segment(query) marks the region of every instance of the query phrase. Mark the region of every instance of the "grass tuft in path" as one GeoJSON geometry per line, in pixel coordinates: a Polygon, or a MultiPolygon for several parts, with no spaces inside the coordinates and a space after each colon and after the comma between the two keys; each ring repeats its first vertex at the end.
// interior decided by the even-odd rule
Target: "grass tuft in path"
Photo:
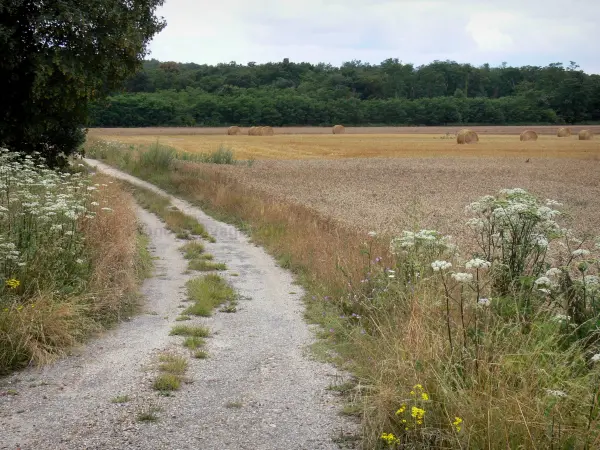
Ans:
{"type": "Polygon", "coordinates": [[[207,317],[212,315],[213,309],[225,303],[236,299],[236,294],[232,287],[221,277],[215,274],[210,274],[187,281],[187,285],[186,283],[188,299],[194,303],[186,309],[184,313],[187,314],[207,317]]]}

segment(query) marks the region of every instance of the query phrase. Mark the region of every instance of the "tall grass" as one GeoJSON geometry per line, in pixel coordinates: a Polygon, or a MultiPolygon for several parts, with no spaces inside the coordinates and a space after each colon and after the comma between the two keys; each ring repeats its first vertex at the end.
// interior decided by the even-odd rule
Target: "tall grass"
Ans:
{"type": "Polygon", "coordinates": [[[151,260],[145,251],[145,242],[139,237],[131,198],[114,183],[103,177],[92,178],[80,173],[59,173],[46,168],[41,160],[0,150],[0,373],[32,363],[44,363],[87,335],[133,311],[136,303],[135,293],[139,278],[147,272],[151,260]]]}
{"type": "Polygon", "coordinates": [[[357,388],[349,390],[350,400],[361,407],[365,448],[600,448],[600,331],[597,244],[585,239],[578,240],[561,224],[559,207],[551,202],[547,205],[522,190],[508,190],[469,205],[473,217],[468,222],[475,254],[460,254],[447,238],[431,230],[408,231],[397,237],[366,236],[323,218],[306,207],[284,203],[266,194],[253,191],[201,165],[181,164],[163,176],[161,186],[192,201],[222,220],[233,222],[247,230],[256,242],[267,247],[284,265],[296,272],[308,290],[307,315],[322,326],[320,336],[333,360],[356,375],[357,388]]]}

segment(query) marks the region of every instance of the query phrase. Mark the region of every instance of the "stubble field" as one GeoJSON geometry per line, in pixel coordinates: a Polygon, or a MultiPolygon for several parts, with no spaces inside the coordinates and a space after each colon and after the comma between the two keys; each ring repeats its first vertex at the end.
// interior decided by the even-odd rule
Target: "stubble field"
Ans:
{"type": "Polygon", "coordinates": [[[519,187],[527,189],[544,198],[551,198],[563,202],[572,219],[572,226],[580,231],[597,232],[600,206],[600,140],[580,141],[576,137],[555,138],[556,127],[532,127],[540,133],[538,142],[520,142],[518,134],[525,127],[482,127],[478,130],[481,140],[477,145],[457,145],[451,134],[458,129],[438,127],[434,128],[414,128],[415,134],[391,133],[391,129],[364,128],[359,135],[352,128],[346,135],[317,134],[324,129],[315,129],[315,134],[280,134],[294,129],[277,130],[275,136],[228,136],[214,133],[214,129],[202,129],[207,134],[184,134],[185,130],[189,133],[198,133],[198,129],[97,129],[90,132],[90,136],[133,144],[149,144],[157,142],[188,152],[210,152],[222,145],[232,149],[238,159],[255,159],[255,164],[231,166],[199,165],[197,170],[208,176],[218,175],[256,195],[279,201],[308,206],[322,216],[364,231],[373,230],[387,234],[396,234],[403,229],[432,228],[454,235],[461,235],[465,218],[464,205],[484,195],[492,194],[502,188],[519,187]],[[377,130],[381,133],[365,134],[377,130]]]}

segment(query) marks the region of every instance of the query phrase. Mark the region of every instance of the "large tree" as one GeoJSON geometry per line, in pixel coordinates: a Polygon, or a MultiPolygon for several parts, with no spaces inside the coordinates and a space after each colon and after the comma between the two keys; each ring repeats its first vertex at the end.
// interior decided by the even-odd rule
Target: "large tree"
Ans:
{"type": "Polygon", "coordinates": [[[147,46],[151,38],[165,26],[164,20],[156,16],[156,9],[165,0],[0,0],[0,145],[30,153],[36,151],[42,153],[52,164],[61,163],[61,154],[68,155],[76,152],[84,139],[89,101],[100,98],[113,91],[139,68],[147,51],[147,46]]]}

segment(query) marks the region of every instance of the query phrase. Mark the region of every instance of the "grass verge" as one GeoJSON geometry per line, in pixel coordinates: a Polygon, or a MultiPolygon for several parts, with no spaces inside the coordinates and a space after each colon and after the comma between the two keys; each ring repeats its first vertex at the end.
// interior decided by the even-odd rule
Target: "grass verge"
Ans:
{"type": "Polygon", "coordinates": [[[59,173],[43,167],[43,163],[21,159],[16,153],[0,153],[3,178],[0,188],[0,302],[0,374],[32,364],[42,365],[64,354],[66,349],[137,311],[139,299],[138,289],[141,279],[149,275],[153,260],[146,248],[148,240],[138,229],[133,200],[120,184],[105,176],[90,176],[82,172],[59,173]]]}

